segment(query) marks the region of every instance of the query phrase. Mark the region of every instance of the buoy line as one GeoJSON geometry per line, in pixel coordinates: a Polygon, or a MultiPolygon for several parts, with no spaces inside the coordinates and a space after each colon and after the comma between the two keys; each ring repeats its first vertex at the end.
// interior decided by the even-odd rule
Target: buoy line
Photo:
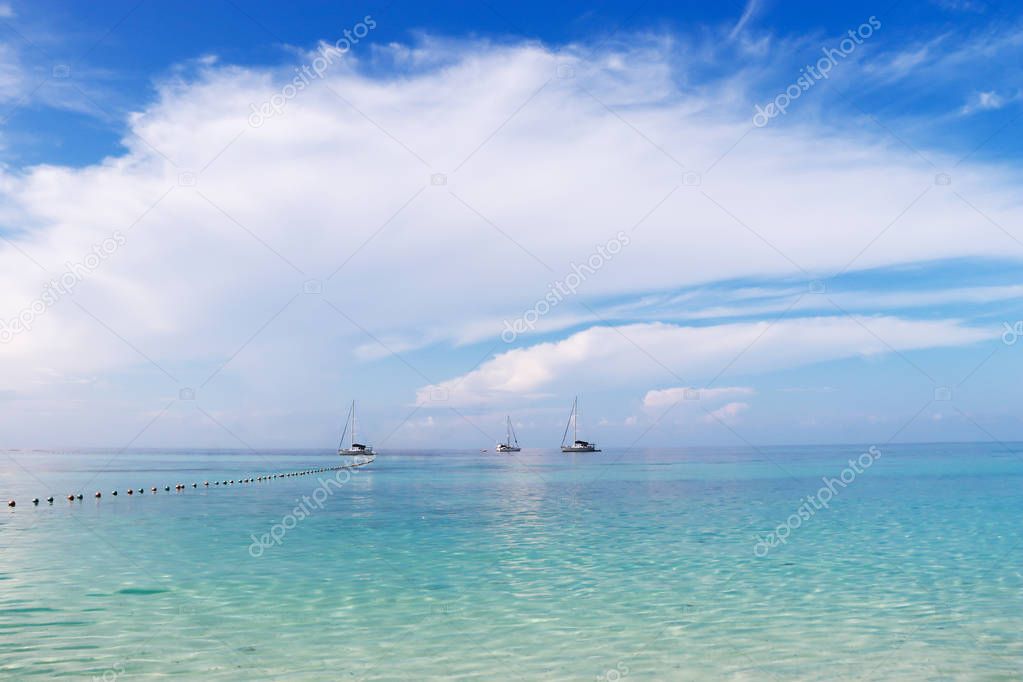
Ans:
{"type": "MultiPolygon", "coordinates": [[[[267,481],[356,468],[367,465],[375,461],[375,457],[368,460],[351,464],[331,467],[322,467],[292,472],[282,472],[260,475],[253,477],[212,481],[213,486],[226,486],[238,483],[250,483],[267,481]]],[[[71,503],[83,500],[83,493],[71,493],[65,498],[71,503]]],[[[124,493],[131,496],[137,494],[144,497],[145,489],[141,487],[136,490],[132,488],[127,488],[124,493]]],[[[174,491],[181,493],[189,487],[182,483],[174,484],[174,491]]],[[[54,497],[51,495],[45,498],[45,502],[51,506],[54,502],[54,497]]],[[[33,506],[37,506],[41,503],[39,498],[32,498],[31,502],[33,506]]],[[[12,499],[6,504],[10,508],[16,508],[16,501],[12,499]]],[[[202,481],[201,487],[206,488],[211,487],[211,481],[202,481]]],[[[152,486],[150,490],[153,495],[158,494],[158,486],[152,486]]],[[[94,497],[98,500],[102,498],[102,493],[96,490],[94,497]]],[[[192,482],[191,488],[196,489],[201,485],[197,482],[192,482]]],[[[164,485],[163,490],[168,493],[171,489],[170,485],[164,485]]],[[[110,491],[112,496],[118,496],[118,489],[110,491]]]]}

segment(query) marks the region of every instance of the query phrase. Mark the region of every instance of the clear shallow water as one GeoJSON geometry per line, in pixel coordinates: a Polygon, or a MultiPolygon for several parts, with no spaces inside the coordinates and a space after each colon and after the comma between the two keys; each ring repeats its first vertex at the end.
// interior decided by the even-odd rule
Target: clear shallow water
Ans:
{"type": "Polygon", "coordinates": [[[594,679],[772,679],[1013,680],[1023,678],[1023,462],[997,445],[883,446],[881,457],[762,559],[753,553],[758,538],[779,526],[821,487],[821,476],[836,477],[864,447],[657,450],[580,456],[525,450],[517,456],[461,452],[385,452],[325,498],[315,476],[165,494],[162,486],[334,465],[338,458],[316,452],[122,452],[8,452],[0,458],[0,497],[18,499],[18,508],[0,513],[0,678],[151,679],[175,674],[205,680],[594,679]],[[252,545],[291,513],[296,521],[277,544],[252,545]],[[127,486],[161,489],[141,498],[122,495],[127,486]],[[29,499],[53,494],[56,503],[33,508],[29,499]],[[67,492],[83,492],[84,501],[68,504],[67,492]],[[296,520],[304,495],[309,515],[296,520]]]}

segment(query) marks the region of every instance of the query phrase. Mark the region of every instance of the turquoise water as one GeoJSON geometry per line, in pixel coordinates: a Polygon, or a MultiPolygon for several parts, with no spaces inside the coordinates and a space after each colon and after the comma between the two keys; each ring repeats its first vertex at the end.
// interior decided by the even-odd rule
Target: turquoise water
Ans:
{"type": "Polygon", "coordinates": [[[619,451],[580,456],[525,450],[517,456],[461,452],[385,452],[370,466],[324,488],[315,475],[204,489],[201,482],[337,464],[328,452],[67,452],[9,451],[0,460],[0,494],[19,505],[0,514],[0,678],[152,679],[173,675],[206,680],[391,680],[412,679],[683,680],[960,679],[1015,680],[1023,677],[1023,461],[998,445],[882,445],[880,457],[761,557],[754,548],[821,488],[821,477],[837,477],[867,446],[619,451]],[[125,498],[123,490],[157,485],[160,493],[125,498]],[[56,502],[33,508],[29,499],[53,494],[56,502]],[[83,502],[67,503],[68,492],[83,492],[83,502]]]}

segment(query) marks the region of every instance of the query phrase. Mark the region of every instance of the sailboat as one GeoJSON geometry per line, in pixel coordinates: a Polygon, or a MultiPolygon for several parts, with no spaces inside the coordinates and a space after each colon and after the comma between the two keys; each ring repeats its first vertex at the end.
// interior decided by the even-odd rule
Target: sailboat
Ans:
{"type": "Polygon", "coordinates": [[[509,415],[507,419],[506,438],[504,442],[499,444],[495,447],[496,452],[517,452],[521,451],[509,415]]]}
{"type": "Polygon", "coordinates": [[[356,413],[354,399],[341,436],[338,452],[338,456],[365,456],[374,457],[375,455],[372,446],[356,442],[355,437],[356,413]],[[348,447],[345,447],[345,437],[350,431],[351,435],[348,447]]]}
{"type": "Polygon", "coordinates": [[[562,452],[567,453],[579,453],[600,452],[596,444],[578,439],[578,398],[577,396],[573,404],[571,414],[564,433],[561,448],[562,452]],[[573,428],[573,443],[566,446],[565,441],[570,427],[573,428]]]}

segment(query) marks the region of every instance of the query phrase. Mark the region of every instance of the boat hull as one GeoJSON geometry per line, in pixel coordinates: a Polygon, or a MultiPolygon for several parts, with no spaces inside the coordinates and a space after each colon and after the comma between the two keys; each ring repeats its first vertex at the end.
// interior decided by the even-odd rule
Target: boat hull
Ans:
{"type": "Polygon", "coordinates": [[[343,448],[338,450],[338,455],[343,457],[348,456],[375,456],[375,452],[371,448],[363,449],[347,449],[343,448]]]}
{"type": "Polygon", "coordinates": [[[601,450],[594,446],[582,446],[578,447],[574,446],[562,446],[561,449],[563,453],[588,453],[601,452],[601,450]]]}
{"type": "Polygon", "coordinates": [[[495,449],[496,452],[520,452],[522,448],[518,447],[498,445],[495,449]]]}

